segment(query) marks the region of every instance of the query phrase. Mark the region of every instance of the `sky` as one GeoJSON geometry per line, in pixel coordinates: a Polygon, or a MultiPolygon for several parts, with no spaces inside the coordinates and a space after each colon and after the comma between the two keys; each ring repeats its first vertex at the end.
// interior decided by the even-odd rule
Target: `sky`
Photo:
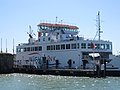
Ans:
{"type": "MultiPolygon", "coordinates": [[[[12,53],[13,45],[13,38],[14,40],[14,45],[16,46],[20,43],[24,43],[28,42],[28,36],[27,32],[29,32],[29,25],[31,25],[33,31],[37,36],[38,27],[37,29],[37,24],[44,21],[45,22],[55,22],[56,18],[56,16],[58,17],[58,21],[63,21],[63,23],[75,25],[79,27],[79,36],[83,36],[87,39],[92,39],[94,38],[97,31],[96,24],[96,16],[98,12],[99,11],[100,11],[101,25],[101,29],[103,32],[101,35],[101,39],[111,41],[113,45],[113,54],[118,55],[116,54],[120,54],[120,0],[0,0],[0,38],[2,38],[2,49],[4,53],[6,50],[6,38],[7,40],[7,46],[8,52],[12,53]]],[[[35,36],[34,36],[34,37],[38,38],[35,36]]],[[[1,48],[1,44],[0,46],[1,48]]]]}

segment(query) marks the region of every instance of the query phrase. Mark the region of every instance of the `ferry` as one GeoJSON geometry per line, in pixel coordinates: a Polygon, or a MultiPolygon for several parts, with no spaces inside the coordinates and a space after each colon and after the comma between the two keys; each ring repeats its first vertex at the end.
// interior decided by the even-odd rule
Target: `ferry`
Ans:
{"type": "MultiPolygon", "coordinates": [[[[112,53],[112,42],[107,40],[101,40],[100,37],[101,30],[100,29],[100,22],[98,24],[99,38],[98,40],[94,39],[93,40],[87,39],[86,39],[83,37],[79,36],[79,28],[78,26],[60,23],[50,23],[42,22],[37,25],[38,29],[38,37],[39,38],[35,39],[32,32],[28,33],[29,34],[29,38],[27,43],[22,43],[17,45],[19,46],[16,46],[16,58],[14,63],[14,67],[17,68],[29,68],[29,67],[37,69],[52,69],[56,68],[61,69],[69,69],[67,68],[74,69],[91,69],[95,68],[96,64],[99,64],[99,60],[104,59],[108,62],[105,63],[108,63],[112,61],[109,58],[109,57],[112,53]]],[[[99,21],[100,21],[99,14],[98,12],[98,17],[99,21]]],[[[31,32],[31,28],[30,26],[30,30],[31,32]]]]}

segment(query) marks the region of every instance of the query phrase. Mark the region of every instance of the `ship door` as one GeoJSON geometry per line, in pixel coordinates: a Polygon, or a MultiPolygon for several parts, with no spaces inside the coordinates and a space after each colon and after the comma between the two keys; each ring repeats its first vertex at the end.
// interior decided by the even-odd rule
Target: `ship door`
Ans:
{"type": "Polygon", "coordinates": [[[72,60],[70,58],[67,63],[68,63],[69,70],[71,67],[72,69],[72,60]]]}
{"type": "Polygon", "coordinates": [[[89,54],[90,53],[82,53],[82,59],[83,65],[83,69],[86,69],[86,64],[88,64],[89,54]]]}
{"type": "Polygon", "coordinates": [[[42,68],[46,68],[47,70],[48,66],[48,59],[47,61],[45,56],[42,57],[42,63],[43,61],[42,65],[43,63],[42,68]]]}
{"type": "Polygon", "coordinates": [[[58,69],[59,65],[59,60],[56,60],[56,69],[58,69]]]}

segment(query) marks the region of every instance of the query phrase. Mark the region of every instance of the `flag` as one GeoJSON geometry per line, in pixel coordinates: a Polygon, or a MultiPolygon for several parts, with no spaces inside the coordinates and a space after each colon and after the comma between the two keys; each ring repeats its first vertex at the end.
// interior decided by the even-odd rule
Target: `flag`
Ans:
{"type": "Polygon", "coordinates": [[[40,37],[42,33],[40,32],[38,32],[38,37],[40,37]]]}
{"type": "Polygon", "coordinates": [[[91,41],[91,48],[94,49],[94,45],[91,41]]]}

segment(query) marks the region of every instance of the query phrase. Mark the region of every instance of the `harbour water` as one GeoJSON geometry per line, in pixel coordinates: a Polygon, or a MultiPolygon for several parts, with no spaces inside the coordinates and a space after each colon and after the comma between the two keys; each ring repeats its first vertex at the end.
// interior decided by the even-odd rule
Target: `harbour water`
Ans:
{"type": "Polygon", "coordinates": [[[75,77],[61,76],[45,75],[41,75],[19,74],[13,73],[15,74],[4,74],[0,75],[0,90],[120,90],[120,77],[113,77],[101,78],[97,78],[81,77],[75,77]]]}

